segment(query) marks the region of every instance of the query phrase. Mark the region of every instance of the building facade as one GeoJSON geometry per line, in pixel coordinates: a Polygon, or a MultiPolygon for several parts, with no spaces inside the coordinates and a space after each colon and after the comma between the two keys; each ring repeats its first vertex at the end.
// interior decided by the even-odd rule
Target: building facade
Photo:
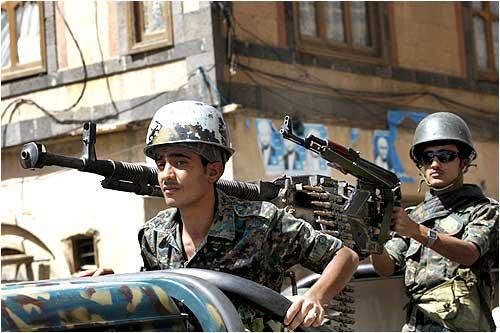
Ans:
{"type": "MultiPolygon", "coordinates": [[[[478,154],[476,165],[466,174],[466,182],[479,183],[489,196],[498,199],[498,2],[200,2],[187,0],[182,2],[68,2],[2,2],[2,138],[1,167],[2,281],[67,277],[82,269],[95,266],[112,267],[117,273],[138,271],[142,263],[137,242],[137,231],[143,222],[163,208],[163,200],[102,189],[99,176],[55,167],[24,171],[18,162],[21,145],[31,141],[42,142],[51,153],[79,157],[82,149],[82,124],[87,121],[97,122],[96,158],[148,163],[142,152],[147,127],[154,112],[163,104],[182,99],[200,100],[220,108],[228,124],[235,153],[227,167],[223,178],[247,181],[271,180],[283,174],[324,174],[354,182],[312,155],[283,140],[278,132],[285,115],[291,115],[296,122],[295,131],[304,136],[311,133],[357,149],[363,157],[395,172],[402,181],[403,203],[409,205],[419,201],[425,190],[417,193],[418,175],[408,155],[413,132],[419,120],[427,114],[442,111],[456,112],[470,125],[478,154]]],[[[400,320],[398,315],[393,321],[396,328],[400,320]]],[[[366,290],[382,289],[365,285],[366,290]]]]}

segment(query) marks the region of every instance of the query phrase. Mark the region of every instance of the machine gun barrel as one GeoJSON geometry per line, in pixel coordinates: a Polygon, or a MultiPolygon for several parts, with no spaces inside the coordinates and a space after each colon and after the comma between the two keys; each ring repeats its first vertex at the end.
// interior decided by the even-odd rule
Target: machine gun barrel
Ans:
{"type": "MultiPolygon", "coordinates": [[[[104,188],[128,192],[132,192],[141,195],[163,197],[161,189],[158,183],[157,175],[158,171],[156,168],[141,164],[110,160],[102,160],[72,157],[65,156],[47,152],[46,148],[43,144],[35,142],[31,142],[24,145],[19,156],[21,166],[25,169],[31,169],[42,168],[45,166],[56,166],[74,169],[84,172],[97,174],[106,177],[100,182],[104,188]]],[[[279,187],[271,182],[265,182],[261,181],[260,184],[256,184],[245,182],[220,179],[216,184],[216,186],[230,196],[234,196],[248,200],[271,200],[277,196],[279,191],[279,187]]]]}

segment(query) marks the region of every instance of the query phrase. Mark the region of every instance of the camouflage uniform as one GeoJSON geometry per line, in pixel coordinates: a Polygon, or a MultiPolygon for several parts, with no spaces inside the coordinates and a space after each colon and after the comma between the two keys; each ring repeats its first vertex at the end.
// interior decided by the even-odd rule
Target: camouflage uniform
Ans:
{"type": "MultiPolygon", "coordinates": [[[[441,321],[439,325],[419,311],[415,311],[415,304],[419,304],[419,310],[423,302],[422,294],[434,290],[448,281],[464,281],[470,294],[479,292],[488,303],[491,295],[492,289],[490,274],[491,267],[498,259],[498,203],[492,199],[486,198],[479,187],[475,185],[465,185],[458,190],[438,196],[427,193],[423,202],[416,207],[409,216],[412,220],[435,230],[439,233],[444,233],[474,243],[480,251],[481,257],[470,267],[463,266],[446,258],[415,240],[396,235],[384,246],[395,262],[396,270],[405,268],[405,284],[411,301],[406,324],[404,330],[416,330],[420,331],[429,330],[437,331],[456,330],[468,330],[467,326],[459,327],[441,321]],[[418,313],[420,318],[416,318],[418,313]],[[478,286],[477,290],[474,285],[478,286]]],[[[472,316],[470,305],[460,304],[466,301],[456,299],[458,292],[455,287],[455,297],[441,310],[448,320],[459,319],[466,322],[468,314],[472,316]],[[452,311],[450,305],[457,306],[456,311],[452,311]]],[[[487,323],[485,306],[484,301],[474,306],[481,308],[478,315],[487,323]]],[[[477,330],[478,326],[469,328],[477,330]]],[[[480,325],[475,322],[470,325],[480,325]]]]}
{"type": "MultiPolygon", "coordinates": [[[[178,209],[172,208],[163,211],[147,222],[139,232],[139,240],[146,270],[189,268],[203,268],[221,271],[249,279],[273,289],[279,292],[286,270],[298,263],[316,272],[322,272],[334,255],[342,246],[342,242],[338,239],[326,234],[314,230],[310,224],[287,213],[268,202],[252,202],[229,197],[217,189],[217,205],[213,223],[207,237],[197,249],[193,257],[189,261],[182,247],[180,215],[178,209]]],[[[255,319],[267,324],[267,317],[259,319],[256,310],[239,304],[238,309],[247,328],[262,330],[271,327],[255,326],[255,319]]]]}

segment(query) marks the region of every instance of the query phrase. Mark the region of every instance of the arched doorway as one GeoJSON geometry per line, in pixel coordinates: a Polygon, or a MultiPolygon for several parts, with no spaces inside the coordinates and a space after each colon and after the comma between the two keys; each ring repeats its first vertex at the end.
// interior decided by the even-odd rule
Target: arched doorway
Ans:
{"type": "Polygon", "coordinates": [[[50,260],[55,258],[51,250],[47,247],[45,243],[36,236],[27,230],[17,225],[6,223],[1,223],[2,244],[1,251],[1,270],[2,276],[1,283],[12,282],[37,280],[50,278],[50,260]],[[39,258],[25,252],[24,241],[29,241],[45,251],[49,256],[39,258]],[[38,272],[35,278],[34,271],[38,272]]]}

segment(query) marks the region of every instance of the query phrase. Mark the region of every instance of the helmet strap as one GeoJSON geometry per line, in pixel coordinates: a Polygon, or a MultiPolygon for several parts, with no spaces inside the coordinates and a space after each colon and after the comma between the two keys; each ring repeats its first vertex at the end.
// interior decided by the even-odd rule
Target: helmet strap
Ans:
{"type": "Polygon", "coordinates": [[[423,183],[425,182],[428,187],[431,187],[431,185],[427,180],[424,173],[423,172],[421,168],[423,167],[417,164],[416,167],[420,176],[420,178],[418,186],[418,193],[420,193],[422,186],[423,183]]]}
{"type": "Polygon", "coordinates": [[[457,177],[449,184],[446,186],[439,188],[434,187],[430,184],[421,168],[423,167],[418,165],[416,166],[420,177],[418,188],[418,193],[420,193],[422,185],[425,182],[430,189],[432,193],[436,195],[440,195],[449,192],[458,188],[463,185],[463,178],[464,174],[467,170],[470,165],[470,161],[459,173],[457,177]]]}
{"type": "Polygon", "coordinates": [[[445,187],[437,188],[431,186],[430,189],[433,194],[437,195],[441,195],[445,193],[453,191],[453,190],[457,189],[463,185],[463,171],[461,171],[457,177],[449,184],[445,187]]]}
{"type": "Polygon", "coordinates": [[[473,164],[471,160],[469,159],[463,169],[462,169],[464,174],[468,171],[470,167],[477,167],[477,164],[473,164]]]}

